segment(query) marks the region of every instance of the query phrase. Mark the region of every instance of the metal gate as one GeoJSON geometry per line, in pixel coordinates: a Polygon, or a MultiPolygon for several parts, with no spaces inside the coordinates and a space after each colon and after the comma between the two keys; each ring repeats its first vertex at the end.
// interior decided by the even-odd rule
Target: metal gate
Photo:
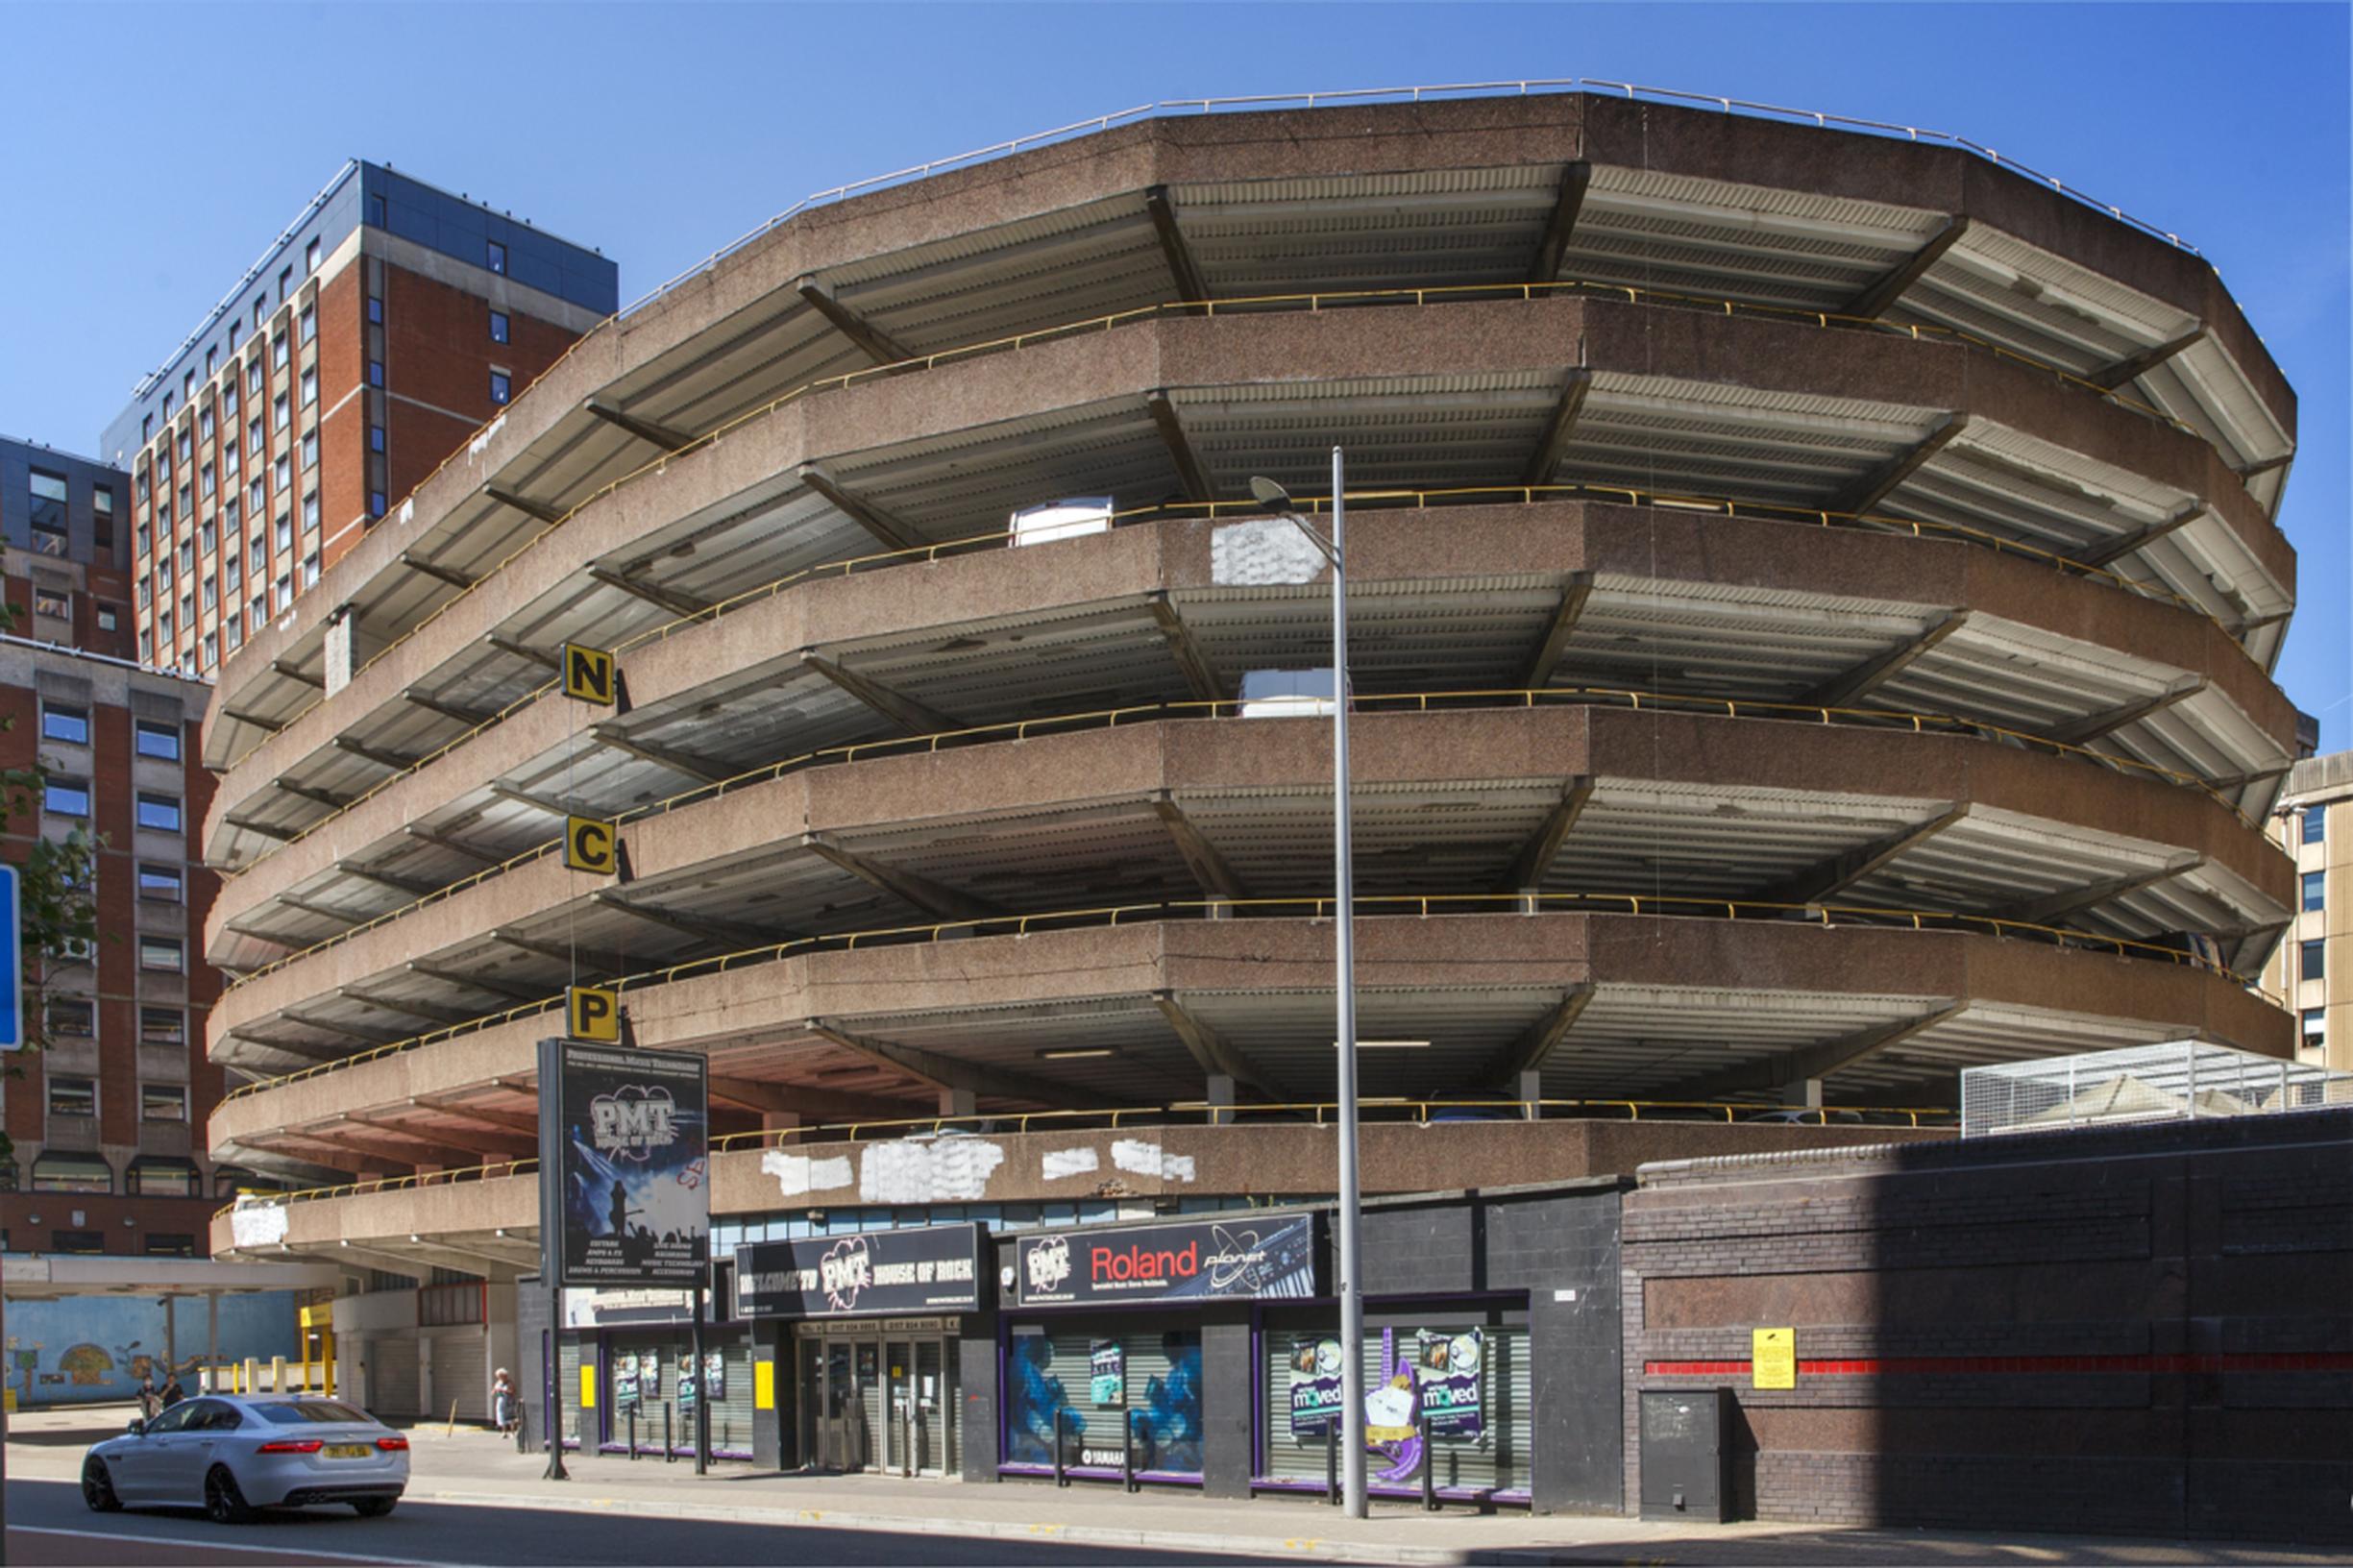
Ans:
{"type": "Polygon", "coordinates": [[[413,1336],[373,1338],[369,1341],[368,1381],[370,1413],[380,1415],[421,1416],[419,1343],[413,1336]]]}
{"type": "Polygon", "coordinates": [[[481,1331],[434,1337],[433,1344],[433,1390],[437,1415],[454,1409],[456,1420],[487,1421],[489,1417],[487,1349],[481,1331]]]}

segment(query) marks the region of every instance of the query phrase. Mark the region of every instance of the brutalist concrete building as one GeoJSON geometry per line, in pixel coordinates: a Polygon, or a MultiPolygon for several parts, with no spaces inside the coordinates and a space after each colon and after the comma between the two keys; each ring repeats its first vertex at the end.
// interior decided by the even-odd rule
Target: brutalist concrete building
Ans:
{"type": "Polygon", "coordinates": [[[233,980],[209,1018],[213,1059],[254,1081],[212,1118],[214,1155],[297,1182],[443,1175],[216,1221],[215,1247],[509,1282],[534,1260],[533,1145],[533,1051],[576,981],[617,985],[630,1040],[710,1056],[723,1225],[855,1205],[861,1226],[928,1223],[1004,1195],[1112,1216],[1329,1190],[1329,1176],[1248,1158],[1251,1139],[1300,1134],[1247,1108],[1330,1099],[1333,1053],[1328,583],[1249,497],[1259,475],[1324,512],[1330,448],[1347,451],[1361,1029],[1369,1096],[1517,1101],[1536,1121],[1446,1120],[1371,1183],[1399,1191],[1462,1187],[1509,1149],[1509,1181],[1623,1172],[1561,1128],[1613,1101],[1948,1105],[1964,1065],[2187,1037],[2285,1055],[2292,1019],[2246,987],[2294,910],[2294,869],[2261,828],[2292,756],[2294,712],[2268,675],[2294,599],[2294,556],[2273,521],[2294,441],[2294,397],[2210,264],[2184,243],[1960,146],[1610,96],[1568,93],[1139,119],[797,210],[585,337],[223,667],[205,753],[222,778],[206,843],[228,878],[207,937],[233,980]],[[789,1135],[812,1123],[1117,1108],[1226,1148],[1184,1168],[933,1161],[908,1180],[825,1188],[789,1135]],[[615,654],[616,702],[568,699],[555,668],[567,642],[615,654]],[[569,869],[567,818],[616,824],[611,870],[569,869]]]}

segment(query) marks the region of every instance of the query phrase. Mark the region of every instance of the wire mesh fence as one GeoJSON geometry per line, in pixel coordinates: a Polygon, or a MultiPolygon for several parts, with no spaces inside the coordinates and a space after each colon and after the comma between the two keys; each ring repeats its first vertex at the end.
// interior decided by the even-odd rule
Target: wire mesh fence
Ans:
{"type": "Polygon", "coordinates": [[[2130,1122],[2275,1114],[2353,1104],[2353,1073],[2277,1059],[2209,1043],[2184,1040],[2061,1057],[1968,1068],[1962,1076],[1962,1137],[1968,1138],[2130,1122]]]}

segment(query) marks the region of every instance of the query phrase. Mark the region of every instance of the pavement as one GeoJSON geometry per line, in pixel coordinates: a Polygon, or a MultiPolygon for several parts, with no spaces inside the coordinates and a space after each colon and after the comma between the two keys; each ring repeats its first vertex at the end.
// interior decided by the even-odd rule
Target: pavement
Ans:
{"type": "Polygon", "coordinates": [[[96,1407],[13,1417],[7,1449],[10,1563],[324,1561],[594,1564],[606,1562],[1111,1563],[1140,1565],[1215,1558],[1408,1564],[1648,1565],[1787,1564],[2353,1564],[2353,1553],[2280,1545],[1802,1527],[1752,1522],[1708,1527],[1630,1519],[1378,1506],[1369,1520],[1352,1522],[1319,1502],[1277,1497],[1229,1503],[1172,1488],[1126,1494],[1112,1485],[991,1484],[875,1476],[780,1475],[727,1463],[698,1479],[687,1462],[573,1456],[570,1482],[544,1480],[545,1461],[476,1428],[411,1427],[412,1482],[397,1515],[362,1522],[340,1510],[273,1516],[241,1531],[217,1530],[191,1509],[98,1516],[84,1511],[73,1483],[86,1443],[121,1429],[129,1408],[96,1407]]]}

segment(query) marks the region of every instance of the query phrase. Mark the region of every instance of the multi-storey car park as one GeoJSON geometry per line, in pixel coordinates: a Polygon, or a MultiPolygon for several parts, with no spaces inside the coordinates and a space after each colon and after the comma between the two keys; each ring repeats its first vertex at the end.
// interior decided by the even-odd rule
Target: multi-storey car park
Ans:
{"type": "MultiPolygon", "coordinates": [[[[766,1133],[847,1119],[1135,1108],[1228,1149],[1208,1195],[1328,1192],[1332,1176],[1241,1107],[1329,1099],[1333,1018],[1329,735],[1308,703],[1241,702],[1248,676],[1328,664],[1329,582],[1263,580],[1255,475],[1323,509],[1327,450],[1348,453],[1360,1028],[1368,1096],[1515,1100],[1551,1118],[1596,1100],[1948,1104],[1962,1066],[2188,1036],[2284,1055],[2292,1019],[2246,987],[2293,912],[2294,871],[2261,828],[2292,756],[2294,712],[2268,676],[2293,601],[2293,555],[2274,521],[2294,435],[2294,398],[2209,263],[2186,246],[1960,145],[1580,91],[1137,119],[797,211],[585,337],[223,667],[205,748],[222,780],[206,831],[224,883],[208,953],[233,976],[209,1020],[213,1059],[251,1081],[211,1120],[214,1156],[298,1181],[397,1180],[215,1222],[216,1249],[512,1277],[533,1260],[533,1053],[571,981],[617,981],[634,1041],[711,1057],[723,1221],[816,1203],[766,1133]],[[552,672],[566,641],[617,650],[621,702],[566,700],[552,672]],[[567,813],[619,821],[621,875],[568,871],[555,843],[567,813]],[[1106,527],[1018,533],[1009,515],[1070,497],[1111,498],[1106,527]]],[[[1572,1128],[1462,1119],[1367,1179],[1397,1189],[1630,1168],[1572,1128]]]]}

